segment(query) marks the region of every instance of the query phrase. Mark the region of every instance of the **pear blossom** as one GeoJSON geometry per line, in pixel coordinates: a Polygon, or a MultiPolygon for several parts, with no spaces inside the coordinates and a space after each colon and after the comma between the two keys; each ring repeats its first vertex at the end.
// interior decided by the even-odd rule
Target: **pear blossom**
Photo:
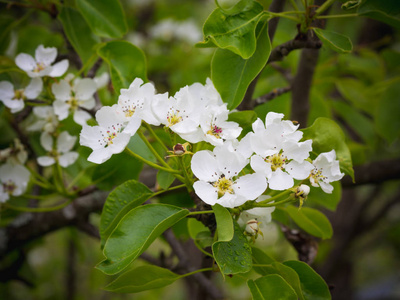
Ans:
{"type": "MultiPolygon", "coordinates": [[[[259,222],[259,226],[262,228],[263,227],[267,224],[271,222],[272,218],[271,214],[275,211],[275,207],[256,207],[242,212],[238,220],[238,224],[242,227],[245,227],[249,220],[255,219],[259,222]]],[[[261,202],[266,200],[272,196],[266,195],[261,195],[254,201],[259,202],[261,202]]]]}
{"type": "Polygon", "coordinates": [[[93,79],[97,87],[97,90],[99,90],[106,86],[109,82],[110,81],[110,77],[108,73],[106,71],[99,76],[94,77],[93,79]]]}
{"type": "Polygon", "coordinates": [[[344,175],[344,173],[341,173],[340,170],[339,162],[336,158],[336,153],[334,149],[329,152],[319,154],[317,158],[313,162],[313,168],[310,175],[310,182],[312,186],[316,187],[320,186],[325,193],[332,193],[334,187],[329,183],[331,182],[340,180],[344,175]]]}
{"type": "Polygon", "coordinates": [[[14,138],[14,145],[8,148],[0,150],[0,161],[5,161],[10,164],[16,165],[19,164],[23,165],[26,163],[28,155],[26,150],[24,146],[18,138],[14,138]]]}
{"type": "Polygon", "coordinates": [[[311,163],[305,160],[309,157],[309,153],[312,149],[312,140],[307,140],[303,142],[298,142],[302,137],[302,132],[297,131],[297,127],[291,121],[282,121],[283,114],[270,113],[266,116],[265,127],[260,118],[253,123],[253,129],[254,133],[250,133],[250,138],[251,146],[256,155],[252,156],[250,164],[253,170],[258,173],[262,174],[268,179],[269,187],[274,190],[284,190],[290,188],[294,185],[294,179],[301,180],[307,178],[313,167],[311,163]]]}
{"type": "Polygon", "coordinates": [[[149,124],[157,126],[161,124],[159,121],[154,115],[152,111],[151,106],[153,100],[155,96],[155,89],[152,83],[147,83],[143,84],[143,80],[137,77],[131,84],[128,89],[121,89],[120,94],[118,101],[117,111],[123,116],[125,117],[125,122],[127,122],[126,129],[132,135],[134,135],[141,124],[141,120],[143,120],[149,124]]]}
{"type": "Polygon", "coordinates": [[[63,75],[66,71],[68,69],[69,63],[67,59],[61,61],[53,64],[57,56],[57,49],[53,47],[46,48],[42,45],[39,45],[35,52],[35,58],[28,54],[24,53],[17,55],[15,62],[18,67],[26,72],[28,76],[32,78],[48,76],[53,77],[59,77],[63,75]]]}
{"type": "Polygon", "coordinates": [[[131,137],[130,130],[126,128],[125,116],[117,111],[117,105],[113,105],[112,107],[106,106],[102,107],[96,114],[96,119],[99,125],[92,127],[84,124],[80,135],[80,144],[84,146],[90,147],[93,151],[88,158],[89,161],[100,164],[106,161],[114,154],[122,152],[127,145],[131,137]]]}
{"type": "Polygon", "coordinates": [[[30,172],[23,166],[18,164],[14,165],[7,163],[0,167],[0,202],[4,202],[8,200],[10,196],[18,196],[22,195],[25,191],[27,187],[30,177],[30,172]]]}
{"type": "Polygon", "coordinates": [[[34,99],[38,97],[42,90],[43,84],[41,78],[33,78],[27,87],[23,89],[14,89],[14,86],[10,82],[6,81],[0,81],[0,99],[6,107],[10,108],[11,112],[14,113],[21,111],[25,105],[24,100],[29,99],[34,99]]]}
{"type": "Polygon", "coordinates": [[[68,82],[67,80],[60,80],[59,83],[54,83],[52,86],[52,91],[56,99],[53,104],[55,114],[58,116],[59,120],[63,120],[68,117],[70,111],[73,112],[73,118],[76,123],[83,126],[92,116],[82,108],[89,110],[95,108],[95,100],[93,96],[97,89],[97,85],[93,79],[89,78],[79,79],[77,80],[68,82]]]}
{"type": "Polygon", "coordinates": [[[257,173],[239,176],[240,171],[247,165],[248,160],[239,153],[235,151],[230,151],[225,145],[215,147],[213,152],[205,150],[197,152],[192,156],[191,167],[193,174],[200,180],[195,182],[193,186],[196,194],[206,203],[210,205],[219,204],[225,207],[233,208],[241,205],[247,201],[256,199],[264,192],[267,187],[267,183],[265,177],[257,173]]]}
{"type": "Polygon", "coordinates": [[[52,135],[46,132],[42,133],[40,138],[41,144],[44,149],[48,151],[48,155],[38,157],[38,164],[42,166],[49,166],[53,165],[58,160],[59,165],[63,167],[67,167],[75,162],[79,156],[77,152],[71,151],[76,142],[77,137],[70,135],[67,131],[63,131],[58,135],[56,145],[55,147],[54,142],[52,135]]]}
{"type": "Polygon", "coordinates": [[[49,133],[53,133],[57,128],[59,124],[59,120],[54,111],[54,108],[51,106],[39,106],[33,108],[33,114],[35,115],[36,119],[31,125],[27,127],[28,130],[33,131],[44,131],[49,133]]]}

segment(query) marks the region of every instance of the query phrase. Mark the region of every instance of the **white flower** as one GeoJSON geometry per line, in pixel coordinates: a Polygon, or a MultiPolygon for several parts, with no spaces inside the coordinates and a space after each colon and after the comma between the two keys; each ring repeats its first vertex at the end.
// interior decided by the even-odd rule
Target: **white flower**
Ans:
{"type": "Polygon", "coordinates": [[[30,177],[30,173],[24,166],[20,165],[13,165],[8,163],[0,166],[0,202],[4,202],[8,200],[10,196],[18,196],[22,195],[25,191],[27,187],[30,177]]]}
{"type": "Polygon", "coordinates": [[[84,125],[91,118],[90,114],[82,109],[83,108],[90,110],[94,108],[95,104],[95,100],[93,96],[97,89],[97,86],[93,79],[88,78],[80,79],[70,82],[66,80],[60,80],[59,83],[54,83],[52,86],[52,91],[56,99],[53,104],[55,113],[59,118],[59,120],[63,120],[68,117],[69,111],[73,111],[73,119],[77,124],[84,125]]]}
{"type": "Polygon", "coordinates": [[[294,126],[292,122],[288,121],[282,121],[283,114],[269,113],[266,118],[266,123],[265,128],[260,118],[253,123],[253,132],[249,136],[252,148],[257,155],[251,156],[251,167],[258,173],[262,174],[268,179],[269,187],[275,190],[286,190],[294,185],[294,179],[302,180],[308,177],[313,165],[306,160],[312,148],[312,140],[307,140],[303,142],[298,142],[302,137],[302,132],[297,132],[297,126],[294,126]]]}
{"type": "Polygon", "coordinates": [[[19,164],[24,165],[27,159],[28,155],[26,151],[24,146],[18,138],[14,138],[14,144],[12,147],[4,149],[0,151],[0,161],[7,161],[7,163],[15,165],[19,164]]]}
{"type": "MultiPolygon", "coordinates": [[[[242,227],[251,219],[255,219],[261,223],[261,227],[262,227],[271,222],[272,218],[271,214],[275,209],[275,207],[256,207],[242,212],[238,220],[238,224],[242,227]]],[[[262,195],[255,200],[256,202],[260,202],[268,199],[271,196],[266,195],[262,195]]]]}
{"type": "Polygon", "coordinates": [[[120,94],[118,101],[117,111],[125,117],[127,123],[126,127],[126,131],[133,135],[134,135],[138,128],[140,127],[142,118],[146,123],[157,126],[161,124],[159,121],[154,115],[151,106],[153,100],[155,96],[155,89],[152,83],[147,83],[143,84],[143,80],[137,77],[131,84],[128,89],[121,89],[120,94]]]}
{"type": "Polygon", "coordinates": [[[336,158],[336,153],[334,149],[332,151],[324,153],[319,154],[317,158],[313,162],[314,167],[311,173],[310,178],[310,182],[312,186],[316,187],[320,186],[325,193],[332,193],[334,187],[328,183],[340,180],[344,175],[344,173],[341,173],[340,170],[339,162],[336,158]]]}
{"type": "Polygon", "coordinates": [[[29,99],[34,99],[38,97],[42,90],[43,84],[41,78],[33,78],[29,84],[25,89],[20,89],[14,90],[13,86],[10,82],[6,81],[0,81],[0,99],[6,107],[10,108],[11,112],[14,113],[21,111],[25,105],[24,100],[29,99]]]}
{"type": "Polygon", "coordinates": [[[62,76],[68,68],[69,64],[68,60],[65,59],[53,65],[52,64],[55,60],[57,56],[57,49],[53,47],[46,48],[42,45],[39,45],[35,52],[35,58],[28,54],[24,53],[19,54],[16,58],[15,61],[18,67],[23,70],[27,73],[29,77],[44,77],[42,76],[58,77],[62,76]]]}
{"type": "Polygon", "coordinates": [[[200,120],[200,125],[202,130],[204,134],[204,140],[210,143],[215,146],[222,145],[224,141],[236,139],[240,135],[242,128],[235,122],[227,122],[229,112],[225,105],[220,106],[212,105],[207,107],[203,113],[200,120]]]}
{"type": "Polygon", "coordinates": [[[52,106],[41,106],[37,107],[34,107],[33,110],[34,115],[38,118],[34,123],[27,127],[28,130],[33,131],[42,131],[42,130],[49,133],[53,133],[56,129],[58,127],[59,123],[58,119],[54,112],[54,110],[52,106]]]}
{"type": "Polygon", "coordinates": [[[194,22],[190,20],[182,21],[177,21],[170,19],[164,19],[150,29],[150,36],[157,39],[157,38],[166,41],[170,41],[174,38],[192,43],[198,42],[202,37],[202,35],[198,28],[194,22]]]}
{"type": "Polygon", "coordinates": [[[264,192],[267,186],[264,176],[257,173],[239,176],[239,172],[247,165],[248,160],[238,153],[234,151],[229,151],[226,146],[215,147],[214,152],[206,151],[200,151],[194,154],[191,162],[191,166],[193,173],[199,180],[193,186],[196,193],[205,203],[212,205],[217,203],[223,206],[232,208],[240,205],[249,200],[254,200],[264,192]]]}
{"type": "Polygon", "coordinates": [[[117,105],[111,107],[107,106],[102,107],[96,114],[96,119],[99,125],[93,127],[86,125],[83,126],[80,136],[80,144],[91,148],[94,150],[88,158],[89,161],[99,164],[103,163],[113,155],[123,151],[130,140],[131,134],[125,131],[125,116],[124,116],[116,111],[117,105]]]}
{"type": "Polygon", "coordinates": [[[99,90],[106,86],[109,82],[110,78],[109,74],[106,71],[99,76],[94,77],[93,79],[96,84],[97,88],[97,90],[99,90]]]}
{"type": "Polygon", "coordinates": [[[78,152],[70,151],[73,147],[76,141],[77,137],[69,135],[68,131],[63,131],[57,138],[56,147],[54,147],[54,142],[52,136],[46,132],[42,133],[40,138],[41,144],[46,151],[47,149],[49,156],[44,156],[38,157],[38,164],[42,166],[49,166],[53,165],[57,160],[61,167],[67,167],[75,162],[78,157],[78,152]]]}

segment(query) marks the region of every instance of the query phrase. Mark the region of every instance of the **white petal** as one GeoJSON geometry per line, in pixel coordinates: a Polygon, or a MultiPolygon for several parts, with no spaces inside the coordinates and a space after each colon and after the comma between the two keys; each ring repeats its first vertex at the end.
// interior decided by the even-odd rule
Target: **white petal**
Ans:
{"type": "Polygon", "coordinates": [[[18,55],[15,60],[16,65],[21,69],[25,71],[32,71],[36,66],[36,62],[34,58],[30,55],[28,54],[22,53],[18,55]]]}
{"type": "Polygon", "coordinates": [[[87,112],[80,109],[79,109],[75,111],[73,116],[74,122],[82,126],[87,124],[87,121],[93,117],[87,112]]]}
{"type": "Polygon", "coordinates": [[[92,97],[84,101],[80,101],[79,106],[87,109],[90,110],[94,108],[96,104],[94,97],[92,97]]]}
{"type": "Polygon", "coordinates": [[[109,148],[100,148],[102,149],[97,149],[92,152],[89,156],[87,160],[94,163],[99,164],[100,164],[106,161],[111,157],[113,153],[111,152],[109,148]]]}
{"type": "Polygon", "coordinates": [[[98,90],[106,86],[108,83],[110,79],[109,75],[106,71],[99,76],[97,76],[93,79],[95,82],[98,90]]]}
{"type": "Polygon", "coordinates": [[[264,161],[264,160],[261,156],[255,155],[253,155],[250,160],[250,165],[255,172],[258,173],[262,174],[263,176],[268,178],[271,176],[272,172],[271,168],[271,164],[264,161]]]}
{"type": "Polygon", "coordinates": [[[5,99],[9,100],[13,99],[15,94],[13,85],[10,82],[6,81],[1,81],[0,84],[0,100],[4,101],[5,99]]]}
{"type": "Polygon", "coordinates": [[[242,196],[247,200],[253,200],[260,196],[267,188],[267,182],[264,176],[260,174],[255,173],[253,174],[248,174],[244,176],[239,177],[235,182],[233,186],[235,193],[242,196]]]}
{"type": "Polygon", "coordinates": [[[126,117],[122,114],[117,114],[119,113],[115,110],[117,109],[117,105],[112,105],[114,106],[104,106],[99,110],[96,113],[96,119],[100,127],[106,128],[114,125],[114,126],[118,123],[122,124],[124,122],[125,118],[126,117]]]}
{"type": "Polygon", "coordinates": [[[195,192],[199,197],[201,200],[210,205],[213,205],[217,203],[218,197],[218,193],[216,189],[209,183],[200,180],[200,181],[195,182],[193,185],[195,192]]]}
{"type": "Polygon", "coordinates": [[[94,150],[101,149],[105,147],[99,142],[99,140],[103,140],[101,128],[100,126],[93,126],[83,125],[80,135],[80,144],[91,148],[94,150]]]}
{"type": "Polygon", "coordinates": [[[320,181],[319,184],[322,189],[325,193],[327,193],[331,194],[333,190],[333,186],[331,184],[320,181]]]}
{"type": "Polygon", "coordinates": [[[57,100],[53,102],[54,112],[57,115],[59,120],[63,120],[67,118],[69,114],[69,110],[70,106],[65,102],[61,100],[57,100]]]}
{"type": "Polygon", "coordinates": [[[52,64],[56,58],[57,54],[57,49],[54,47],[49,47],[45,48],[43,45],[39,45],[35,52],[35,57],[37,62],[42,63],[46,66],[48,66],[52,64]]]}
{"type": "Polygon", "coordinates": [[[34,99],[38,97],[41,92],[43,87],[43,83],[41,78],[33,78],[27,87],[25,88],[24,93],[28,100],[29,99],[34,99]]]}
{"type": "Polygon", "coordinates": [[[74,88],[76,94],[76,98],[80,100],[85,100],[91,98],[95,92],[96,92],[97,88],[96,84],[93,79],[89,78],[84,78],[78,82],[74,88]]]}
{"type": "Polygon", "coordinates": [[[113,140],[113,144],[112,144],[108,147],[113,154],[117,154],[122,152],[126,147],[129,142],[131,137],[130,134],[129,134],[122,132],[123,133],[119,133],[113,140]]]}
{"type": "Polygon", "coordinates": [[[61,132],[57,139],[57,151],[60,153],[64,153],[68,152],[72,149],[76,142],[77,138],[76,136],[72,136],[66,131],[62,131],[64,132],[61,132]]]}
{"type": "Polygon", "coordinates": [[[292,140],[288,140],[284,142],[283,147],[284,154],[290,159],[293,159],[300,163],[309,157],[309,152],[312,151],[312,140],[307,140],[304,142],[296,142],[292,140]]]}
{"type": "Polygon", "coordinates": [[[197,143],[201,141],[204,141],[204,135],[199,126],[196,131],[186,134],[180,133],[179,136],[183,139],[191,143],[197,143]]]}
{"type": "Polygon", "coordinates": [[[69,66],[69,63],[67,59],[65,59],[53,65],[52,68],[51,72],[48,75],[51,77],[59,77],[63,75],[67,70],[69,66]]]}
{"type": "Polygon", "coordinates": [[[261,119],[257,118],[257,119],[252,125],[253,132],[256,133],[263,132],[265,129],[265,127],[261,119]]]}
{"type": "Polygon", "coordinates": [[[135,134],[141,125],[141,121],[143,121],[135,115],[133,115],[130,119],[128,123],[123,132],[130,134],[132,136],[135,134]]]}
{"type": "Polygon", "coordinates": [[[293,160],[294,161],[289,162],[285,167],[285,169],[294,179],[301,180],[305,179],[310,175],[311,171],[314,167],[311,163],[307,161],[303,161],[302,163],[299,163],[293,160]]]}
{"type": "Polygon", "coordinates": [[[66,80],[60,80],[60,82],[58,83],[54,83],[52,86],[52,91],[56,99],[59,100],[66,101],[71,99],[71,88],[69,84],[66,80]]]}
{"type": "Polygon", "coordinates": [[[271,173],[273,174],[271,176],[268,180],[269,186],[270,189],[277,190],[284,190],[290,188],[294,185],[294,181],[292,177],[288,174],[284,172],[280,169],[275,170],[277,171],[271,173]]]}
{"type": "Polygon", "coordinates": [[[21,99],[18,100],[14,99],[7,99],[3,100],[3,102],[6,107],[10,108],[11,112],[14,113],[21,111],[24,108],[25,104],[23,100],[21,99]]]}
{"type": "Polygon", "coordinates": [[[275,122],[280,122],[284,116],[285,115],[281,113],[269,112],[266,116],[265,125],[268,126],[275,122]]]}
{"type": "Polygon", "coordinates": [[[248,162],[243,156],[238,153],[227,150],[224,146],[214,148],[213,152],[216,156],[216,160],[219,168],[224,175],[228,178],[238,175],[241,170],[246,166],[248,162]]]}
{"type": "Polygon", "coordinates": [[[223,197],[219,198],[217,201],[217,203],[225,207],[232,208],[239,206],[245,203],[247,200],[246,198],[240,195],[225,193],[223,197]]]}
{"type": "Polygon", "coordinates": [[[38,164],[44,167],[50,166],[54,164],[55,163],[55,159],[53,157],[43,156],[42,156],[37,158],[38,164]]]}
{"type": "Polygon", "coordinates": [[[201,180],[204,181],[214,182],[218,180],[221,174],[219,169],[215,158],[211,152],[204,150],[195,153],[192,158],[191,163],[191,168],[195,176],[201,180]]]}
{"type": "Polygon", "coordinates": [[[63,168],[67,167],[72,164],[76,161],[79,155],[77,152],[67,152],[59,157],[59,162],[60,166],[65,167],[63,168]]]}
{"type": "Polygon", "coordinates": [[[42,146],[45,150],[49,151],[49,152],[53,150],[53,139],[51,135],[46,132],[43,132],[40,137],[40,141],[42,146]]]}

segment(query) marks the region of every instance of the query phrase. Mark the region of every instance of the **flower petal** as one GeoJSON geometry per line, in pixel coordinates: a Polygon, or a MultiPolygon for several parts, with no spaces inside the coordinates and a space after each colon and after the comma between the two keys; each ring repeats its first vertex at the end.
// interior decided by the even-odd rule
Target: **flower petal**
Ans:
{"type": "Polygon", "coordinates": [[[270,189],[277,190],[284,190],[290,188],[294,185],[294,181],[292,177],[288,174],[280,169],[275,170],[277,171],[271,173],[273,174],[271,176],[268,180],[269,186],[270,189]]]}
{"type": "Polygon", "coordinates": [[[211,184],[201,180],[194,183],[193,186],[194,189],[196,194],[201,200],[210,205],[213,205],[217,203],[218,197],[218,193],[217,191],[211,184]]]}
{"type": "Polygon", "coordinates": [[[57,139],[57,151],[60,153],[65,153],[70,151],[76,143],[77,137],[75,136],[70,135],[67,131],[62,131],[64,132],[61,132],[57,139]]]}
{"type": "Polygon", "coordinates": [[[42,146],[45,150],[49,151],[49,152],[53,150],[53,137],[49,134],[47,132],[43,132],[40,137],[40,141],[42,146]]]}
{"type": "Polygon", "coordinates": [[[67,152],[59,157],[59,162],[60,166],[65,167],[63,168],[70,166],[68,165],[72,165],[77,159],[79,155],[77,152],[67,152]]]}
{"type": "Polygon", "coordinates": [[[38,164],[44,167],[50,166],[54,164],[55,163],[55,159],[52,157],[46,156],[42,156],[37,158],[38,164]]]}
{"type": "Polygon", "coordinates": [[[93,79],[89,78],[84,78],[77,83],[74,88],[76,98],[80,100],[85,100],[91,98],[96,91],[97,90],[97,86],[93,79]]]}
{"type": "Polygon", "coordinates": [[[233,184],[233,188],[236,194],[243,196],[247,200],[253,200],[260,196],[267,188],[267,182],[264,176],[260,174],[255,173],[253,174],[248,174],[244,176],[239,177],[233,184]]]}
{"type": "Polygon", "coordinates": [[[49,74],[50,77],[59,77],[63,75],[67,70],[69,66],[69,63],[67,59],[65,59],[53,65],[52,68],[51,72],[49,74]]]}
{"type": "Polygon", "coordinates": [[[54,113],[56,114],[59,120],[63,120],[67,118],[69,114],[69,110],[70,106],[65,102],[61,100],[57,100],[53,102],[54,113]]]}
{"type": "Polygon", "coordinates": [[[10,82],[6,81],[1,81],[0,84],[0,100],[4,101],[5,99],[9,100],[13,99],[15,94],[13,85],[10,82]]]}
{"type": "Polygon", "coordinates": [[[59,100],[66,101],[71,99],[71,88],[69,83],[65,80],[60,80],[60,82],[58,83],[54,83],[52,86],[52,91],[56,99],[59,100]]]}
{"type": "Polygon", "coordinates": [[[73,116],[74,122],[82,126],[88,123],[86,122],[93,117],[87,112],[80,109],[79,109],[75,111],[73,116]]]}
{"type": "Polygon", "coordinates": [[[311,163],[307,161],[303,161],[302,163],[298,163],[298,162],[294,160],[290,162],[285,166],[285,169],[294,179],[301,180],[305,179],[310,175],[311,171],[314,167],[311,163]]]}
{"type": "Polygon", "coordinates": [[[27,87],[25,88],[24,93],[27,99],[34,99],[38,97],[41,92],[43,87],[43,83],[41,78],[33,78],[27,87]]]}
{"type": "Polygon", "coordinates": [[[195,153],[192,158],[191,163],[191,168],[195,176],[201,180],[210,182],[214,182],[218,180],[221,174],[214,156],[210,151],[203,150],[195,153]]]}
{"type": "Polygon", "coordinates": [[[36,66],[36,62],[34,58],[30,55],[25,53],[18,54],[15,60],[16,65],[21,69],[25,71],[32,71],[36,66]]]}
{"type": "Polygon", "coordinates": [[[49,47],[45,48],[43,45],[39,45],[35,52],[35,58],[38,63],[42,63],[46,66],[48,66],[52,64],[55,60],[57,55],[57,49],[54,47],[49,47]]]}

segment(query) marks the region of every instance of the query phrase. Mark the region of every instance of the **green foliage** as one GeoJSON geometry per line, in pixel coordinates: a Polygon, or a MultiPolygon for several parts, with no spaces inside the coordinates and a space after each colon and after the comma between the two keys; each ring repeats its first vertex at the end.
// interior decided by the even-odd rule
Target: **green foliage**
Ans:
{"type": "Polygon", "coordinates": [[[118,0],[104,0],[100,1],[94,0],[76,0],[76,4],[80,12],[83,16],[90,27],[95,34],[101,37],[114,38],[119,38],[123,36],[127,31],[127,24],[125,18],[125,16],[120,3],[118,0]]]}
{"type": "Polygon", "coordinates": [[[156,266],[150,265],[148,266],[141,266],[133,269],[126,272],[121,275],[107,286],[106,285],[105,290],[118,293],[136,293],[152,289],[160,288],[171,284],[181,277],[179,275],[174,273],[167,269],[156,266]]]}
{"type": "Polygon", "coordinates": [[[114,87],[114,90],[119,92],[123,88],[128,88],[131,82],[138,77],[146,81],[146,62],[144,54],[141,50],[129,42],[123,41],[110,41],[97,49],[98,54],[108,65],[110,70],[112,82],[114,87]]]}
{"type": "Polygon", "coordinates": [[[268,23],[265,21],[261,21],[258,26],[257,37],[257,46],[253,56],[246,60],[230,51],[222,49],[217,49],[213,57],[211,64],[211,76],[214,84],[221,96],[224,102],[228,103],[228,109],[234,109],[241,103],[248,87],[252,81],[264,67],[269,57],[271,49],[271,45],[268,35],[268,23]]]}
{"type": "MultiPolygon", "coordinates": [[[[269,265],[275,262],[275,260],[265,253],[265,252],[258,248],[254,247],[252,247],[252,253],[253,265],[269,265]]],[[[253,266],[254,271],[261,275],[268,275],[267,270],[264,269],[264,266],[253,266]]]]}
{"type": "Polygon", "coordinates": [[[274,274],[272,275],[267,275],[259,278],[255,280],[248,280],[247,284],[250,290],[254,300],[265,300],[269,299],[286,300],[294,300],[298,299],[295,290],[279,275],[274,274]]]}
{"type": "Polygon", "coordinates": [[[167,229],[187,215],[189,211],[174,206],[162,204],[150,204],[137,207],[130,211],[122,218],[106,241],[103,252],[107,259],[97,265],[97,268],[109,275],[116,274],[124,269],[141,254],[142,254],[155,239],[167,229]]]}
{"type": "Polygon", "coordinates": [[[366,16],[383,22],[395,27],[400,28],[400,3],[397,1],[368,0],[367,0],[364,0],[358,8],[357,13],[362,16],[366,16]]]}
{"type": "Polygon", "coordinates": [[[227,242],[231,241],[234,235],[234,225],[231,214],[230,213],[226,208],[218,204],[213,205],[213,209],[215,216],[217,224],[217,227],[218,241],[223,242],[227,242]]]}
{"type": "Polygon", "coordinates": [[[342,190],[341,185],[339,181],[335,181],[337,182],[332,182],[331,185],[333,186],[333,190],[331,194],[328,194],[324,192],[320,187],[316,188],[311,186],[311,189],[309,194],[307,197],[307,204],[316,204],[332,211],[335,211],[341,199],[342,195],[342,190]]]}
{"type": "Polygon", "coordinates": [[[315,27],[314,31],[315,33],[325,46],[339,53],[348,53],[352,51],[352,44],[349,38],[348,37],[338,33],[321,29],[315,27]]]}

